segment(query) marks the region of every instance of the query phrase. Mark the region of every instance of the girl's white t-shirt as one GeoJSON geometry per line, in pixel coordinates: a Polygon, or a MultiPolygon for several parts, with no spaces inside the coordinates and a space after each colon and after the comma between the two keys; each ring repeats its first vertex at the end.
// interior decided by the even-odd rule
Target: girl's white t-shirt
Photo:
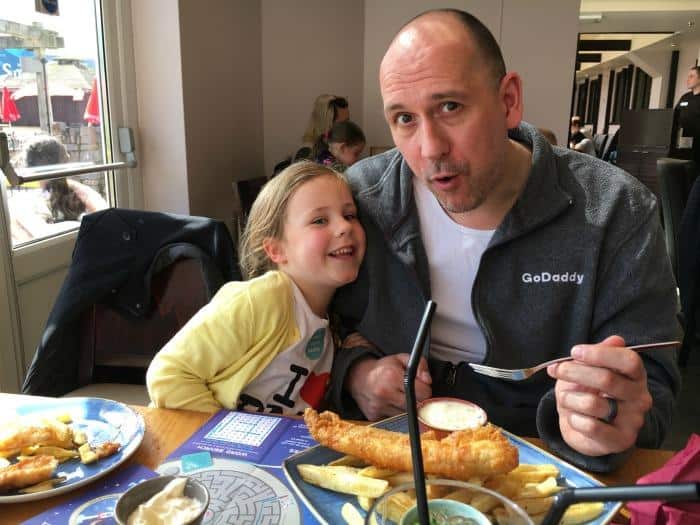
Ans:
{"type": "Polygon", "coordinates": [[[237,409],[243,410],[290,415],[301,415],[306,407],[318,409],[324,397],[330,378],[330,372],[333,360],[333,344],[328,321],[318,316],[312,311],[299,288],[292,282],[294,305],[294,314],[300,334],[300,340],[277,355],[265,369],[251,382],[244,388],[239,398],[237,409]]]}
{"type": "Polygon", "coordinates": [[[431,295],[437,306],[431,325],[431,357],[455,363],[462,361],[473,362],[482,362],[486,352],[486,342],[474,315],[471,300],[473,286],[481,258],[496,230],[475,230],[455,223],[445,211],[427,186],[414,176],[413,188],[420,221],[421,234],[429,265],[431,295]]]}

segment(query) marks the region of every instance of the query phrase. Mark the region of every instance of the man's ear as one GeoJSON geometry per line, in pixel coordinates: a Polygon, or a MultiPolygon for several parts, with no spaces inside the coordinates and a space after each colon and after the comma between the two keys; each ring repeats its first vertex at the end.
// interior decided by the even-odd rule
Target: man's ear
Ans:
{"type": "Polygon", "coordinates": [[[504,105],[505,111],[507,129],[512,129],[517,127],[522,120],[523,114],[523,100],[522,81],[519,75],[514,72],[509,72],[503,78],[500,83],[499,94],[500,99],[504,105]]]}
{"type": "Polygon", "coordinates": [[[278,266],[287,262],[286,255],[283,244],[280,240],[270,237],[264,239],[262,245],[265,252],[269,259],[278,266]]]}

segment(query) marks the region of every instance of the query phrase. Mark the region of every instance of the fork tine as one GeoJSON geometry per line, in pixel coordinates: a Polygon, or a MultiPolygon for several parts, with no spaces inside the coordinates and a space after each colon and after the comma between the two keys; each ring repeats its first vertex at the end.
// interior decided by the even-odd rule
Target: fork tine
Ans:
{"type": "Polygon", "coordinates": [[[505,369],[501,369],[470,363],[470,367],[476,372],[487,376],[497,378],[508,379],[512,378],[512,372],[505,369]]]}

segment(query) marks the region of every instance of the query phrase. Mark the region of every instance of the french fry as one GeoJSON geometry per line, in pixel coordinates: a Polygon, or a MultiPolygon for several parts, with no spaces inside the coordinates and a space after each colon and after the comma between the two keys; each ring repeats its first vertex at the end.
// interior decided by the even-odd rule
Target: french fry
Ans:
{"type": "Polygon", "coordinates": [[[563,489],[558,485],[555,477],[551,477],[539,483],[528,483],[518,492],[516,497],[517,499],[540,498],[553,495],[563,489]]]}
{"type": "Polygon", "coordinates": [[[368,511],[375,500],[375,498],[371,498],[363,496],[357,496],[358,503],[361,508],[366,511],[368,511]]]}
{"type": "Polygon", "coordinates": [[[83,464],[89,464],[95,462],[98,458],[97,454],[93,451],[88,443],[85,443],[78,448],[80,459],[83,464]]]}
{"type": "Polygon", "coordinates": [[[413,477],[412,473],[406,472],[400,472],[388,477],[387,480],[392,487],[408,483],[413,483],[413,477]]]}
{"type": "Polygon", "coordinates": [[[542,513],[547,512],[553,503],[553,497],[546,497],[542,498],[518,499],[513,500],[516,504],[520,506],[529,515],[542,513]]]}
{"type": "Polygon", "coordinates": [[[73,433],[73,443],[78,446],[85,444],[88,441],[85,432],[78,430],[74,430],[73,433]]]}
{"type": "Polygon", "coordinates": [[[364,519],[357,509],[350,503],[345,503],[341,508],[341,515],[345,521],[349,525],[364,525],[364,519]]]}
{"type": "Polygon", "coordinates": [[[54,488],[56,484],[60,483],[66,480],[66,477],[62,476],[58,476],[41,482],[34,485],[22,488],[17,491],[24,494],[30,494],[34,493],[41,492],[54,488]]]}
{"type": "Polygon", "coordinates": [[[40,446],[35,449],[32,455],[50,455],[55,457],[60,461],[64,461],[68,459],[79,457],[79,453],[73,449],[67,449],[59,447],[47,446],[40,446]]]}
{"type": "Polygon", "coordinates": [[[474,496],[470,501],[470,505],[483,513],[487,513],[499,506],[501,503],[501,501],[495,497],[488,494],[479,493],[474,496]]]}
{"type": "Polygon", "coordinates": [[[598,517],[604,510],[604,503],[579,503],[569,507],[564,514],[559,525],[576,525],[585,523],[598,517]]]}
{"type": "Polygon", "coordinates": [[[469,504],[471,500],[474,496],[474,491],[466,488],[461,488],[448,493],[443,497],[446,499],[457,501],[464,503],[469,504]]]}
{"type": "Polygon", "coordinates": [[[528,483],[538,483],[543,481],[550,477],[557,478],[560,474],[559,470],[555,465],[545,464],[539,465],[521,464],[512,471],[505,475],[509,479],[517,480],[523,484],[528,483]]]}
{"type": "Polygon", "coordinates": [[[367,466],[366,462],[359,458],[350,455],[346,455],[328,463],[328,466],[342,466],[359,467],[363,467],[367,466]]]}
{"type": "Polygon", "coordinates": [[[373,497],[375,498],[381,495],[387,490],[389,485],[388,481],[360,476],[355,472],[346,467],[331,466],[321,467],[314,465],[302,464],[297,467],[300,474],[306,482],[334,491],[359,496],[373,497]]]}
{"type": "Polygon", "coordinates": [[[385,501],[385,506],[381,509],[377,509],[379,513],[389,520],[399,523],[402,517],[410,508],[416,504],[416,499],[405,492],[399,492],[392,495],[385,501]]]}
{"type": "Polygon", "coordinates": [[[397,472],[393,470],[383,469],[373,466],[368,466],[361,469],[358,473],[358,475],[371,478],[383,479],[387,479],[392,476],[396,474],[397,472]]]}
{"type": "MultiPolygon", "coordinates": [[[[519,515],[515,515],[507,511],[502,506],[493,510],[493,521],[499,525],[519,525],[522,523],[522,519],[519,515]]],[[[540,525],[545,515],[543,512],[543,514],[539,514],[536,520],[534,516],[530,516],[530,517],[536,525],[540,525]]]]}
{"type": "Polygon", "coordinates": [[[72,416],[68,413],[61,413],[56,416],[55,419],[60,422],[64,424],[68,424],[72,422],[73,420],[72,416]]]}

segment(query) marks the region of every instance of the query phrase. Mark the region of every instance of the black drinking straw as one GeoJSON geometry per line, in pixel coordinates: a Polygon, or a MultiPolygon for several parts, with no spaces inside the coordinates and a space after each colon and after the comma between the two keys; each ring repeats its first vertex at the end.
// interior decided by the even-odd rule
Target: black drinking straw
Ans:
{"type": "Polygon", "coordinates": [[[543,525],[558,525],[568,506],[582,502],[627,501],[644,501],[655,500],[689,502],[700,501],[700,481],[691,483],[679,483],[657,484],[610,487],[576,488],[567,489],[558,493],[555,497],[554,502],[546,516],[542,521],[543,525]]]}
{"type": "Polygon", "coordinates": [[[415,380],[419,363],[422,356],[429,327],[436,305],[433,301],[428,301],[416,337],[409,359],[408,366],[404,378],[404,385],[407,409],[409,436],[411,448],[418,516],[421,525],[429,525],[429,517],[421,445],[416,407],[415,380]]]}

